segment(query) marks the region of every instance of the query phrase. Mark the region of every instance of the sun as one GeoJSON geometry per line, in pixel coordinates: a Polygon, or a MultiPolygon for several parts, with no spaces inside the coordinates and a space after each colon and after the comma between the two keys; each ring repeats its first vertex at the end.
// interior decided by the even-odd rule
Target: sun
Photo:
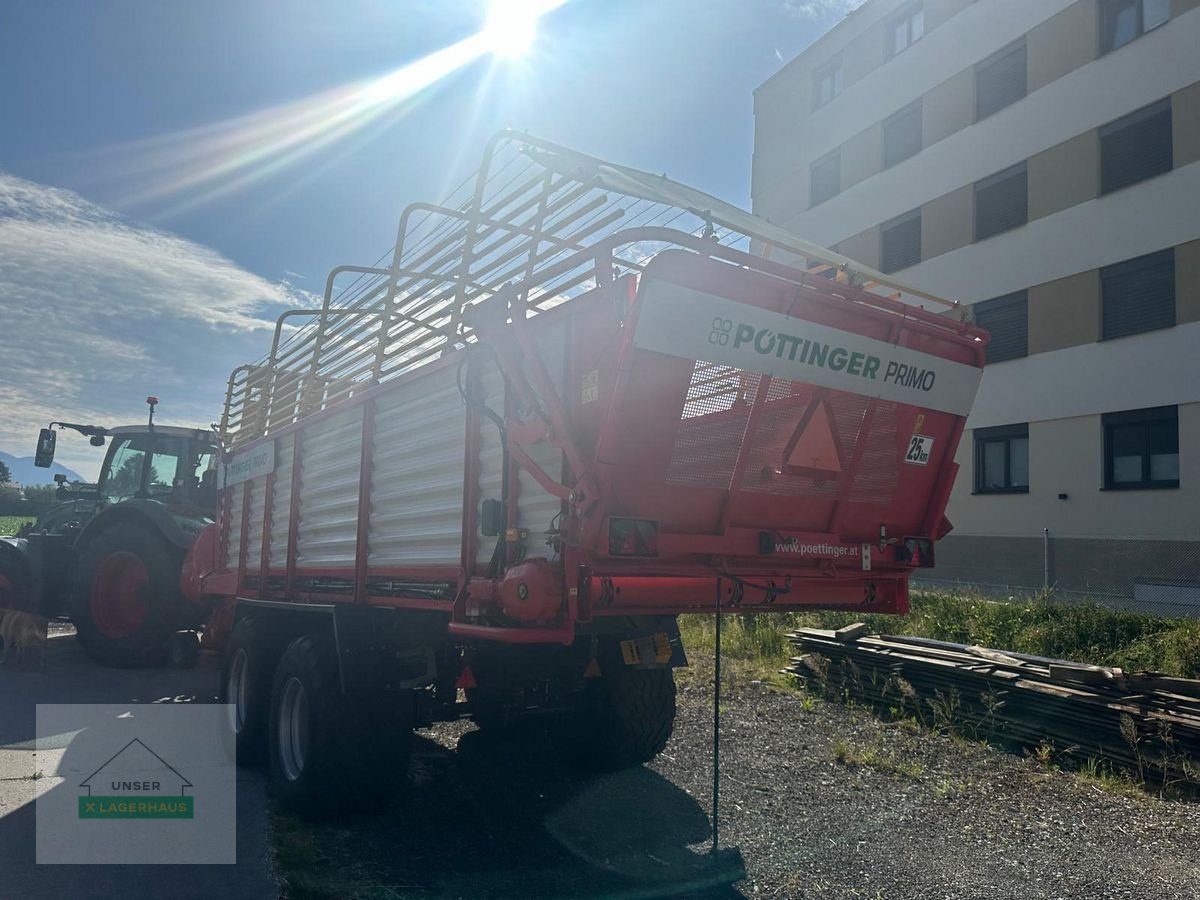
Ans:
{"type": "Polygon", "coordinates": [[[495,56],[506,59],[517,59],[529,53],[536,40],[539,20],[544,15],[562,4],[563,0],[490,0],[483,34],[490,50],[495,56]]]}

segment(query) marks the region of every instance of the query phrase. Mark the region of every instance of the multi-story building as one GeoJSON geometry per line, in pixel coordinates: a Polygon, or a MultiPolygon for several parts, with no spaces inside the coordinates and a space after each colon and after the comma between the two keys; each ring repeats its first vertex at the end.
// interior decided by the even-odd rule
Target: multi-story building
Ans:
{"type": "Polygon", "coordinates": [[[1043,587],[1200,609],[1200,0],[868,0],[755,91],[754,212],[814,242],[830,247],[925,291],[969,304],[976,321],[990,330],[989,365],[957,459],[961,467],[949,514],[956,530],[940,547],[935,577],[1002,589],[1043,587]]]}

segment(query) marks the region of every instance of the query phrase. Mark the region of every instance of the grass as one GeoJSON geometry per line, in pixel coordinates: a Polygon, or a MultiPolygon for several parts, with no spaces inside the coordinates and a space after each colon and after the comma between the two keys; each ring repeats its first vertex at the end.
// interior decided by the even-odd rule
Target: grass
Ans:
{"type": "Polygon", "coordinates": [[[901,759],[887,753],[880,746],[864,747],[857,747],[840,738],[833,742],[833,754],[836,761],[848,767],[870,768],[884,773],[897,775],[912,780],[919,780],[924,774],[924,766],[914,761],[901,759]]]}
{"type": "Polygon", "coordinates": [[[16,534],[20,527],[26,523],[35,521],[35,517],[30,516],[0,515],[0,536],[11,536],[16,534]]]}
{"type": "MultiPolygon", "coordinates": [[[[904,617],[841,612],[783,613],[725,617],[722,625],[722,657],[750,664],[764,681],[783,686],[778,670],[787,664],[791,649],[785,633],[800,627],[837,628],[860,620],[867,624],[871,632],[924,637],[1122,668],[1131,671],[1157,671],[1181,677],[1200,678],[1200,620],[1169,618],[1107,608],[1094,603],[1058,602],[1045,596],[997,602],[967,595],[914,590],[909,614],[904,617]]],[[[682,616],[680,623],[686,648],[711,652],[715,642],[714,618],[706,615],[682,616]]]]}
{"type": "MultiPolygon", "coordinates": [[[[839,628],[862,620],[872,633],[916,636],[1140,671],[1156,671],[1184,678],[1200,678],[1200,620],[1169,618],[1107,608],[1094,603],[1057,602],[1048,596],[998,601],[958,594],[914,591],[909,614],[903,617],[842,612],[781,613],[725,617],[722,630],[722,657],[730,688],[753,680],[800,694],[804,711],[812,712],[820,696],[828,696],[828,687],[818,670],[810,686],[805,679],[781,674],[793,651],[785,634],[801,627],[839,628]]],[[[1150,792],[1142,766],[1130,774],[1114,770],[1107,762],[1062,760],[1050,744],[1033,749],[1031,755],[1043,768],[1069,768],[1090,788],[1135,797],[1150,792]]],[[[929,699],[919,722],[909,722],[903,709],[891,709],[891,716],[903,729],[929,729],[963,739],[986,740],[991,734],[960,734],[957,696],[952,693],[929,699]]],[[[711,656],[715,642],[715,622],[712,616],[694,615],[679,619],[685,647],[696,652],[700,665],[692,675],[698,681],[711,681],[711,656]]],[[[834,744],[835,759],[847,766],[869,767],[914,779],[921,777],[919,765],[896,760],[873,748],[856,748],[841,740],[834,744]]],[[[1183,770],[1200,780],[1200,765],[1189,761],[1183,770]]],[[[1163,796],[1180,794],[1174,783],[1163,786],[1163,796]]],[[[845,692],[838,698],[853,705],[853,694],[845,692]]]]}

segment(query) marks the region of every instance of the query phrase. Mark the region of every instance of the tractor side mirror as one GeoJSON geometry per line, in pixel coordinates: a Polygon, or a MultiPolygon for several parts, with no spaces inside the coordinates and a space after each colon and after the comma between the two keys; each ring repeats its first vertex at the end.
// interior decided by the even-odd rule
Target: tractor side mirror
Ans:
{"type": "Polygon", "coordinates": [[[56,434],[52,429],[44,428],[40,430],[35,456],[35,466],[43,468],[49,468],[53,462],[56,443],[56,434]]]}

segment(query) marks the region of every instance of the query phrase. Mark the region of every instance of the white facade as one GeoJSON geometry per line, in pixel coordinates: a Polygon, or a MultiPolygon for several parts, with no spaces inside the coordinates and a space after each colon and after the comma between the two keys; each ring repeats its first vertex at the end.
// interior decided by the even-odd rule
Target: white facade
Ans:
{"type": "MultiPolygon", "coordinates": [[[[1200,585],[1200,543],[1176,547],[1176,561],[1165,565],[1165,542],[1200,542],[1200,156],[1200,2],[1193,0],[870,0],[755,91],[754,212],[802,237],[882,268],[881,225],[920,210],[920,261],[895,270],[897,280],[969,304],[1027,291],[1027,354],[989,365],[958,456],[960,472],[948,515],[957,527],[946,544],[951,578],[984,584],[1038,587],[1050,562],[1039,548],[1048,533],[1079,571],[1046,572],[1047,579],[1078,591],[1133,596],[1133,584],[1162,577],[1200,585]],[[1105,334],[1105,267],[1169,249],[1174,257],[1174,325],[1122,336],[1105,334]],[[1176,408],[1178,485],[1116,483],[1111,453],[1115,416],[1154,407],[1176,408]],[[1107,126],[1157,101],[1171,111],[1169,168],[1121,189],[1105,189],[1101,173],[1118,164],[1107,126]],[[1028,427],[1028,485],[1019,491],[981,492],[974,430],[996,426],[1028,427]],[[1022,163],[1028,172],[1025,223],[977,241],[979,182],[1022,163]],[[979,119],[982,63],[1012,52],[1024,54],[1026,83],[1020,98],[979,119]],[[919,151],[888,167],[884,147],[888,118],[918,103],[922,126],[919,151]],[[920,38],[893,54],[891,31],[915,12],[922,20],[920,38]],[[812,198],[812,165],[824,163],[840,173],[836,192],[812,198]],[[1118,572],[1102,572],[1114,538],[1126,542],[1118,572]],[[1009,553],[1035,556],[989,569],[988,556],[1009,553]],[[828,100],[829,72],[840,68],[841,93],[828,100]]],[[[1145,471],[1173,472],[1159,430],[1145,471]]]]}

